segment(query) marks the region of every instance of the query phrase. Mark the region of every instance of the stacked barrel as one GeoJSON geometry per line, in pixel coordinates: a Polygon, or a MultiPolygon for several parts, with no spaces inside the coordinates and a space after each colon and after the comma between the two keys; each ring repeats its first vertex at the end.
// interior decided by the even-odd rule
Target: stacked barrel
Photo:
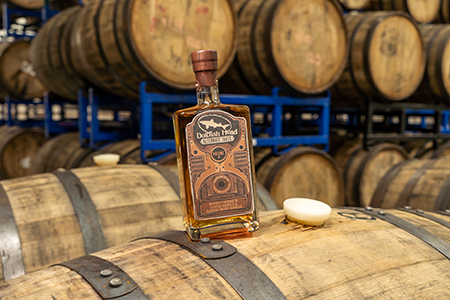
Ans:
{"type": "MultiPolygon", "coordinates": [[[[63,10],[45,24],[34,39],[9,41],[0,45],[0,92],[24,99],[40,98],[46,90],[66,100],[76,101],[80,89],[95,87],[131,101],[138,101],[140,82],[147,81],[151,91],[193,93],[195,86],[189,55],[192,51],[207,48],[218,49],[220,86],[222,92],[267,95],[280,86],[283,93],[299,96],[321,95],[331,88],[334,106],[360,108],[368,98],[387,103],[410,101],[450,105],[449,30],[446,25],[417,25],[447,18],[448,2],[436,0],[216,0],[212,1],[90,0],[78,7],[75,1],[54,1],[52,5],[63,10]],[[363,12],[344,14],[344,10],[368,10],[363,12]]],[[[0,182],[0,280],[12,280],[0,287],[0,299],[85,299],[129,297],[215,298],[231,299],[241,297],[219,274],[185,250],[164,240],[138,241],[118,246],[131,240],[182,227],[179,183],[173,154],[155,164],[143,165],[139,140],[118,141],[93,149],[81,147],[79,133],[61,134],[45,142],[40,130],[0,127],[0,179],[11,178],[0,182]],[[72,265],[83,264],[95,280],[87,283],[85,274],[78,275],[64,264],[16,279],[24,274],[79,257],[72,265]],[[105,277],[118,270],[127,276],[117,294],[107,296],[100,292],[113,286],[105,277]],[[101,153],[120,155],[119,166],[96,167],[93,158],[101,153]],[[99,260],[103,267],[97,271],[99,260]]],[[[325,299],[427,297],[430,293],[419,284],[440,287],[438,298],[448,298],[448,284],[440,279],[447,275],[450,265],[439,253],[398,228],[352,208],[335,209],[324,227],[315,229],[291,223],[282,212],[262,213],[261,230],[251,238],[227,240],[243,255],[265,272],[287,298],[293,299],[319,296],[325,299]],[[308,288],[301,288],[299,274],[306,280],[308,288]],[[302,267],[312,261],[316,265],[306,271],[302,267]],[[286,271],[273,273],[273,264],[286,271]],[[363,279],[378,276],[376,283],[363,279]]],[[[450,143],[444,143],[437,151],[429,141],[412,142],[404,145],[383,142],[366,149],[358,138],[333,140],[330,153],[306,146],[283,149],[282,155],[270,148],[256,148],[254,152],[259,210],[282,209],[284,199],[296,196],[317,199],[335,207],[349,206],[390,208],[409,206],[430,210],[445,210],[450,204],[450,143]]],[[[418,229],[425,225],[442,245],[448,242],[450,215],[439,224],[390,209],[388,213],[418,229]]],[[[31,9],[42,7],[43,0],[12,0],[13,4],[31,9]]],[[[248,263],[240,263],[230,274],[248,267],[248,263]]],[[[151,151],[144,156],[157,157],[163,151],[151,151]]]]}

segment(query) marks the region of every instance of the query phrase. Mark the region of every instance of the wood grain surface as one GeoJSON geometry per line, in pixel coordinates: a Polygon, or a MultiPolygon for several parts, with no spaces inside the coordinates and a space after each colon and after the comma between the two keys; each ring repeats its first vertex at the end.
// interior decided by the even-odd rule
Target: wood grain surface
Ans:
{"type": "Polygon", "coordinates": [[[263,184],[270,193],[275,201],[278,207],[282,209],[284,200],[291,198],[310,198],[322,201],[333,207],[344,206],[344,190],[341,172],[334,159],[322,151],[307,147],[299,147],[283,155],[271,157],[259,166],[257,170],[257,180],[263,184]]]}
{"type": "Polygon", "coordinates": [[[370,10],[383,10],[387,11],[394,10],[400,10],[409,13],[413,19],[420,23],[429,23],[435,20],[439,13],[441,6],[441,0],[371,0],[369,5],[367,8],[370,10]]]}
{"type": "Polygon", "coordinates": [[[0,75],[0,85],[11,95],[24,99],[31,99],[43,96],[46,89],[38,78],[30,61],[30,40],[24,39],[17,39],[12,42],[4,42],[0,44],[0,75]]]}
{"type": "Polygon", "coordinates": [[[425,73],[423,80],[417,92],[413,95],[413,99],[418,102],[433,104],[443,102],[450,105],[450,30],[450,26],[442,25],[430,25],[422,25],[420,29],[427,51],[427,61],[425,73]]]}
{"type": "Polygon", "coordinates": [[[32,173],[32,163],[39,149],[46,141],[42,130],[29,128],[11,127],[2,126],[0,129],[0,179],[14,178],[33,174],[32,173]]]}
{"type": "MultiPolygon", "coordinates": [[[[286,221],[283,211],[261,213],[261,229],[248,238],[226,240],[263,271],[288,299],[422,299],[448,299],[450,283],[445,279],[450,271],[450,263],[448,259],[423,241],[385,221],[371,218],[367,215],[343,208],[333,210],[330,218],[323,227],[308,227],[286,221]]],[[[114,263],[132,277],[149,299],[242,299],[235,291],[217,272],[195,255],[175,244],[158,240],[147,239],[137,241],[99,252],[94,255],[114,263]]],[[[101,298],[78,274],[63,266],[56,266],[9,281],[0,285],[0,296],[4,299],[73,299],[96,300],[101,298]]],[[[450,243],[450,229],[430,220],[400,211],[388,210],[388,212],[426,230],[450,243]]],[[[438,216],[448,221],[450,217],[438,216]]]]}
{"type": "Polygon", "coordinates": [[[348,37],[351,41],[349,64],[346,71],[337,84],[336,88],[341,96],[348,99],[361,98],[368,95],[374,95],[380,98],[392,101],[404,100],[414,93],[422,80],[426,61],[426,53],[419,30],[412,19],[407,14],[400,12],[376,12],[360,14],[347,14],[345,18],[349,29],[348,37]]]}
{"type": "Polygon", "coordinates": [[[240,68],[232,68],[225,78],[226,91],[230,91],[234,88],[232,82],[236,80],[236,86],[241,90],[242,80],[252,92],[260,94],[270,94],[272,87],[280,86],[295,91],[308,94],[320,93],[335,83],[344,70],[347,55],[346,30],[341,8],[335,0],[323,1],[295,1],[291,0],[275,1],[250,0],[243,5],[239,12],[239,28],[237,62],[240,68]],[[236,73],[242,72],[242,76],[237,76],[236,73]]]}
{"type": "Polygon", "coordinates": [[[46,172],[51,172],[55,171],[59,168],[70,169],[79,167],[80,163],[94,150],[81,147],[79,141],[79,137],[77,133],[66,133],[57,136],[47,141],[38,151],[32,163],[32,174],[38,174],[46,172]]]}
{"type": "Polygon", "coordinates": [[[340,149],[335,152],[334,157],[338,163],[343,168],[345,191],[345,200],[347,205],[352,206],[366,206],[370,205],[374,193],[379,183],[387,172],[395,165],[407,159],[407,152],[401,147],[397,145],[386,143],[380,144],[372,148],[368,151],[362,149],[362,145],[354,141],[348,141],[342,145],[340,149]]]}
{"type": "Polygon", "coordinates": [[[77,74],[71,60],[70,45],[70,38],[74,21],[81,9],[77,6],[63,11],[45,23],[31,43],[30,54],[31,62],[40,81],[46,85],[52,92],[66,99],[78,100],[78,90],[84,88],[84,81],[82,77],[77,74]]]}
{"type": "Polygon", "coordinates": [[[204,1],[200,0],[185,1],[175,0],[165,1],[147,0],[133,2],[129,9],[130,26],[129,31],[129,36],[137,55],[148,72],[169,86],[182,89],[194,89],[195,81],[190,60],[190,52],[205,49],[214,49],[218,51],[219,66],[218,77],[222,76],[232,62],[236,49],[236,21],[231,1],[225,0],[204,1]]]}
{"type": "Polygon", "coordinates": [[[370,0],[339,0],[342,5],[346,8],[350,10],[358,10],[362,9],[369,4],[370,0]]]}
{"type": "Polygon", "coordinates": [[[404,164],[396,166],[383,179],[377,189],[371,203],[375,206],[385,208],[403,207],[407,205],[417,209],[430,210],[434,211],[439,210],[444,210],[450,207],[450,196],[449,192],[450,182],[450,160],[446,158],[426,160],[411,160],[404,164]]]}
{"type": "MultiPolygon", "coordinates": [[[[157,234],[169,230],[183,228],[181,204],[179,196],[165,177],[158,171],[146,165],[121,165],[113,167],[96,167],[73,169],[72,171],[80,180],[85,187],[97,210],[108,247],[118,245],[140,237],[157,234]]],[[[31,272],[53,264],[81,256],[86,254],[82,236],[76,215],[65,188],[55,175],[48,173],[2,181],[0,183],[5,190],[10,203],[19,232],[26,272],[31,272]]],[[[258,188],[258,209],[262,211],[275,208],[275,204],[268,194],[264,189],[258,188]]],[[[178,171],[176,167],[169,167],[168,171],[178,176],[178,171]]],[[[2,274],[0,270],[0,282],[2,274]]]]}

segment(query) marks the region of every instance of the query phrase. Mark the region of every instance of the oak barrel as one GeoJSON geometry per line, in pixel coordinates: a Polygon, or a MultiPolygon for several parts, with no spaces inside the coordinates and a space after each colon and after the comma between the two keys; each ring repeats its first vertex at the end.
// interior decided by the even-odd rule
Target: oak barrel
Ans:
{"type": "MultiPolygon", "coordinates": [[[[44,5],[44,0],[9,0],[9,2],[17,6],[28,9],[38,9],[43,7],[44,5]]],[[[56,10],[62,10],[69,7],[78,5],[80,1],[76,0],[49,0],[49,4],[51,9],[56,10]]],[[[85,3],[89,0],[84,0],[81,2],[85,3]]],[[[5,0],[1,0],[0,3],[7,1],[5,0]]]]}
{"type": "Polygon", "coordinates": [[[450,158],[450,141],[447,141],[447,142],[438,147],[431,157],[429,158],[440,158],[444,157],[446,158],[450,158]]]}
{"type": "Polygon", "coordinates": [[[433,104],[433,102],[440,101],[450,104],[450,68],[448,67],[450,64],[450,26],[446,25],[425,25],[420,27],[422,35],[427,52],[427,61],[424,78],[416,93],[413,95],[413,99],[419,102],[423,102],[433,104]]]}
{"type": "Polygon", "coordinates": [[[238,51],[236,57],[238,65],[231,69],[221,82],[221,90],[225,92],[234,92],[235,85],[240,93],[243,89],[239,88],[243,83],[247,84],[251,92],[259,94],[270,94],[273,87],[282,87],[295,91],[307,94],[313,94],[323,92],[336,82],[342,73],[345,66],[348,49],[346,41],[346,28],[339,3],[334,0],[285,0],[281,1],[273,0],[252,0],[245,3],[238,12],[239,18],[238,51]]]}
{"type": "Polygon", "coordinates": [[[32,165],[32,174],[37,174],[54,171],[59,168],[63,168],[68,170],[79,167],[84,160],[93,150],[89,148],[84,148],[80,145],[78,133],[66,133],[57,136],[47,141],[38,151],[32,165]]]}
{"type": "MultiPolygon", "coordinates": [[[[127,154],[126,156],[122,157],[120,163],[123,164],[143,164],[143,162],[141,158],[141,149],[139,148],[127,154]]],[[[177,160],[176,153],[172,153],[165,156],[157,160],[158,164],[166,166],[177,166],[177,160]]],[[[163,153],[159,151],[149,151],[147,152],[146,153],[146,157],[148,158],[155,157],[153,156],[163,153]]]]}
{"type": "MultiPolygon", "coordinates": [[[[171,167],[136,165],[120,165],[113,167],[97,167],[74,169],[70,171],[60,171],[1,181],[0,186],[0,193],[3,193],[0,204],[3,211],[11,206],[13,219],[16,225],[20,240],[16,249],[10,250],[8,240],[1,234],[8,225],[8,218],[0,218],[0,248],[3,252],[0,269],[3,263],[3,273],[0,271],[0,280],[23,275],[19,268],[15,271],[5,265],[8,256],[19,256],[19,261],[23,261],[24,269],[26,273],[69,259],[84,255],[91,249],[98,247],[105,248],[121,244],[136,238],[173,229],[182,228],[181,205],[178,192],[178,172],[176,167],[171,167]],[[98,233],[90,238],[84,223],[79,224],[79,215],[71,201],[83,203],[86,207],[86,213],[91,217],[92,231],[98,233]],[[92,199],[93,206],[85,205],[92,199]],[[95,223],[97,216],[99,221],[95,223]]],[[[258,188],[259,209],[264,210],[277,208],[265,189],[258,188]]]]}
{"type": "Polygon", "coordinates": [[[31,44],[30,55],[31,62],[34,67],[37,77],[54,93],[66,99],[78,100],[78,91],[84,87],[84,83],[83,78],[76,73],[75,68],[71,59],[70,45],[70,41],[74,20],[81,11],[81,7],[73,7],[63,11],[50,19],[38,32],[31,44]]]}
{"type": "Polygon", "coordinates": [[[420,159],[431,159],[434,154],[436,149],[435,149],[433,141],[430,141],[427,140],[423,141],[411,141],[401,146],[409,153],[408,157],[411,159],[417,158],[420,159]]]}
{"type": "Polygon", "coordinates": [[[390,208],[394,208],[406,206],[410,206],[414,208],[426,210],[444,210],[450,208],[450,161],[447,157],[438,159],[422,160],[412,160],[403,162],[393,167],[384,177],[378,186],[374,194],[371,205],[375,207],[390,208]]]}
{"type": "Polygon", "coordinates": [[[334,157],[339,165],[343,170],[343,174],[345,189],[345,201],[348,206],[366,206],[370,205],[374,193],[379,183],[383,177],[394,165],[407,159],[408,155],[406,151],[401,147],[397,145],[387,143],[383,143],[375,146],[368,150],[362,149],[361,143],[350,140],[344,143],[335,153],[334,157]]]}
{"type": "Polygon", "coordinates": [[[89,155],[80,163],[79,167],[83,167],[94,166],[96,165],[93,160],[93,157],[100,154],[116,154],[120,155],[121,161],[120,159],[119,163],[123,163],[127,156],[137,150],[140,150],[140,146],[141,144],[139,140],[127,140],[115,142],[104,147],[100,150],[94,152],[89,155]]]}
{"type": "Polygon", "coordinates": [[[399,10],[409,13],[413,19],[420,23],[429,23],[433,21],[438,17],[441,6],[441,0],[371,0],[369,5],[366,9],[373,10],[382,10],[386,11],[399,10]]]}
{"type": "Polygon", "coordinates": [[[212,48],[219,52],[219,78],[224,74],[232,62],[236,49],[236,22],[231,0],[200,1],[163,2],[155,0],[131,1],[101,0],[87,2],[74,23],[71,45],[75,66],[78,73],[84,75],[91,83],[118,95],[130,98],[138,98],[139,84],[143,81],[148,81],[155,86],[164,89],[188,90],[195,88],[195,79],[192,73],[190,53],[197,50],[212,48]]]}
{"type": "Polygon", "coordinates": [[[339,0],[340,2],[346,9],[351,10],[358,10],[362,9],[368,5],[370,1],[371,0],[339,0]]]}
{"type": "Polygon", "coordinates": [[[38,129],[14,127],[0,126],[0,179],[13,178],[32,174],[32,163],[39,149],[46,141],[42,130],[38,129]]]}
{"type": "Polygon", "coordinates": [[[266,187],[279,208],[283,208],[283,201],[289,198],[299,197],[316,199],[335,207],[344,205],[344,188],[340,169],[332,157],[322,151],[308,147],[300,146],[280,156],[273,155],[260,165],[256,172],[258,181],[266,187]]]}
{"type": "Polygon", "coordinates": [[[9,43],[8,41],[0,43],[0,96],[4,97],[8,93],[21,99],[25,99],[42,98],[46,89],[39,79],[36,76],[33,66],[30,61],[30,40],[26,39],[17,39],[9,43]]]}
{"type": "MultiPolygon", "coordinates": [[[[287,299],[331,299],[335,300],[360,299],[382,300],[387,299],[450,299],[450,282],[446,279],[450,270],[450,261],[447,257],[422,239],[388,222],[348,208],[332,209],[331,217],[323,227],[313,228],[286,221],[283,211],[261,213],[261,227],[251,238],[231,239],[225,241],[233,246],[270,280],[287,299]]],[[[142,299],[243,299],[222,276],[200,257],[174,243],[156,239],[143,239],[96,253],[95,256],[114,264],[127,274],[122,277],[134,280],[138,292],[142,292],[142,299]]],[[[103,299],[85,279],[67,267],[58,265],[0,284],[0,295],[4,300],[17,299],[25,300],[38,299],[103,299]]],[[[440,240],[442,252],[448,251],[450,239],[450,229],[434,221],[409,213],[396,210],[387,210],[388,214],[407,222],[414,229],[420,228],[430,236],[440,240]]],[[[249,269],[239,282],[248,283],[256,293],[261,290],[256,287],[259,280],[254,269],[249,269]]],[[[233,256],[228,260],[234,273],[238,273],[244,266],[235,262],[233,256]]],[[[92,280],[101,280],[99,273],[101,268],[93,268],[92,280]]],[[[281,299],[266,293],[257,299],[281,299]]],[[[429,213],[449,223],[450,217],[429,213]]],[[[112,291],[106,280],[105,291],[112,291]]]]}
{"type": "Polygon", "coordinates": [[[439,22],[444,23],[450,23],[450,0],[442,0],[442,2],[439,14],[439,22]]]}
{"type": "Polygon", "coordinates": [[[351,105],[356,100],[369,96],[373,96],[390,101],[397,101],[406,99],[414,93],[422,80],[426,61],[426,52],[422,40],[420,31],[412,19],[405,13],[398,11],[394,12],[378,12],[355,14],[347,14],[345,18],[348,30],[348,37],[350,45],[350,54],[347,68],[335,87],[335,97],[341,99],[351,105]]]}

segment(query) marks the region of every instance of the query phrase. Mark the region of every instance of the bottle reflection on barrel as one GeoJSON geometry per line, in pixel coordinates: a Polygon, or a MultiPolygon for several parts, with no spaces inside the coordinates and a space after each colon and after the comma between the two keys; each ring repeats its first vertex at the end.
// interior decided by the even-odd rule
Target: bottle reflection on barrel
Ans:
{"type": "Polygon", "coordinates": [[[218,67],[217,54],[216,50],[204,50],[191,53],[191,57],[196,79],[198,104],[194,107],[177,111],[173,116],[177,149],[177,159],[180,183],[180,189],[185,228],[192,240],[198,240],[203,237],[223,237],[231,235],[245,235],[260,228],[255,204],[256,194],[251,133],[250,112],[248,106],[226,105],[220,103],[219,96],[217,74],[218,67]]]}

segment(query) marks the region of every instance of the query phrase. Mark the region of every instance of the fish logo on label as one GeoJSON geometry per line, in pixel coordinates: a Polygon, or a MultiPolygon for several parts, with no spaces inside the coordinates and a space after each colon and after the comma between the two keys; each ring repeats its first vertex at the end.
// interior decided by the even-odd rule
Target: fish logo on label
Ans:
{"type": "Polygon", "coordinates": [[[199,124],[203,125],[198,127],[205,132],[209,130],[210,128],[215,129],[220,128],[226,130],[230,130],[232,126],[229,120],[226,119],[218,115],[212,114],[213,115],[210,114],[199,119],[199,124]]]}
{"type": "Polygon", "coordinates": [[[215,123],[213,119],[209,120],[211,121],[199,121],[200,123],[206,127],[206,129],[209,129],[209,127],[217,128],[218,127],[223,127],[221,128],[225,129],[231,125],[223,125],[220,123],[215,123]]]}

